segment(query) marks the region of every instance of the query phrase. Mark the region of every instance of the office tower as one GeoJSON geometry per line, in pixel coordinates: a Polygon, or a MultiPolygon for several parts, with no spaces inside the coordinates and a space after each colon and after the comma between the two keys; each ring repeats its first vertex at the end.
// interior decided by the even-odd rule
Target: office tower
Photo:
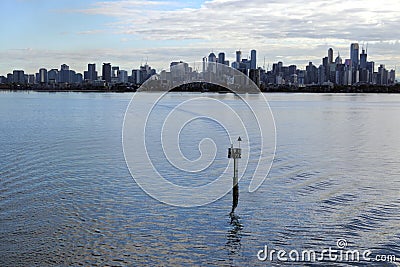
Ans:
{"type": "Polygon", "coordinates": [[[309,62],[309,64],[310,65],[306,66],[306,84],[317,84],[318,82],[318,69],[311,63],[313,62],[309,62]]]}
{"type": "Polygon", "coordinates": [[[209,63],[213,63],[217,62],[217,60],[216,56],[213,52],[211,53],[210,53],[208,57],[208,61],[209,63]]]}
{"type": "Polygon", "coordinates": [[[116,78],[118,76],[119,66],[112,66],[112,78],[116,78]]]}
{"type": "Polygon", "coordinates": [[[241,60],[241,51],[239,50],[237,51],[236,52],[236,62],[238,62],[238,64],[241,60]]]}
{"type": "Polygon", "coordinates": [[[341,59],[340,54],[338,51],[338,55],[336,59],[335,58],[335,63],[336,65],[341,64],[342,64],[342,57],[341,59]]]}
{"type": "Polygon", "coordinates": [[[38,79],[39,77],[38,82],[41,84],[47,84],[48,82],[48,73],[46,69],[45,68],[41,68],[40,70],[39,68],[38,79]]]}
{"type": "Polygon", "coordinates": [[[394,84],[396,80],[395,70],[393,68],[389,73],[389,84],[394,84]]]}
{"type": "Polygon", "coordinates": [[[111,63],[103,63],[102,72],[102,80],[107,81],[105,82],[110,83],[111,81],[111,71],[112,73],[111,63]]]}
{"type": "Polygon", "coordinates": [[[23,70],[13,70],[13,74],[12,75],[13,79],[13,83],[23,84],[27,83],[25,81],[25,75],[23,70]]]}
{"type": "Polygon", "coordinates": [[[350,49],[350,57],[352,64],[353,69],[357,69],[359,64],[359,44],[357,43],[352,43],[350,49]]]}
{"type": "Polygon", "coordinates": [[[123,83],[127,83],[128,81],[128,72],[124,70],[118,70],[117,77],[118,75],[118,82],[123,83]]]}
{"type": "Polygon", "coordinates": [[[260,87],[260,69],[250,69],[249,74],[249,78],[258,86],[256,87],[260,87]]]}
{"type": "Polygon", "coordinates": [[[362,49],[362,53],[360,55],[360,68],[362,69],[366,69],[367,65],[367,54],[366,54],[364,49],[362,49]]]}
{"type": "Polygon", "coordinates": [[[88,70],[84,72],[84,79],[91,82],[94,81],[96,81],[98,78],[98,74],[96,70],[96,64],[88,64],[88,70]]]}
{"type": "Polygon", "coordinates": [[[203,59],[202,72],[205,73],[206,71],[207,61],[207,57],[203,57],[203,59]]]}
{"type": "Polygon", "coordinates": [[[364,49],[362,49],[362,53],[360,55],[360,60],[359,77],[359,81],[365,83],[369,81],[368,77],[367,62],[367,54],[366,54],[364,49]]]}
{"type": "Polygon", "coordinates": [[[62,83],[70,83],[71,81],[69,66],[65,64],[62,64],[60,68],[59,75],[59,82],[62,83]]]}
{"type": "Polygon", "coordinates": [[[359,80],[358,72],[359,62],[359,44],[357,43],[352,43],[350,47],[350,54],[351,64],[352,78],[352,82],[353,84],[358,82],[359,80]]]}
{"type": "Polygon", "coordinates": [[[213,52],[209,54],[208,59],[208,71],[211,72],[216,72],[216,65],[217,59],[214,53],[213,52]]]}
{"type": "Polygon", "coordinates": [[[132,72],[132,79],[133,83],[137,85],[142,84],[140,72],[141,71],[137,69],[133,69],[132,72]]]}
{"type": "Polygon", "coordinates": [[[328,50],[328,63],[330,64],[334,63],[333,58],[333,50],[334,49],[330,48],[328,50]]]}
{"type": "Polygon", "coordinates": [[[223,64],[225,64],[225,53],[221,52],[218,54],[218,63],[223,64]]]}
{"type": "Polygon", "coordinates": [[[48,80],[49,84],[53,84],[58,83],[59,79],[59,73],[58,69],[50,69],[52,70],[48,71],[48,80]]]}
{"type": "Polygon", "coordinates": [[[250,62],[251,60],[250,65],[250,69],[256,69],[256,50],[251,50],[251,55],[250,62]]]}

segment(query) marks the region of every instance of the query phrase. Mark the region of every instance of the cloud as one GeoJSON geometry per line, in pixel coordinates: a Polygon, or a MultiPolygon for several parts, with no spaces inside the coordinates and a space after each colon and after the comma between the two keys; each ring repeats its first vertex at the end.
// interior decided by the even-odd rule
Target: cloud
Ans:
{"type": "Polygon", "coordinates": [[[356,0],[350,1],[342,0],[292,1],[260,0],[245,1],[239,0],[214,0],[207,1],[199,8],[188,8],[180,7],[166,10],[159,8],[171,5],[167,2],[152,1],[131,1],[100,2],[90,8],[80,11],[90,14],[100,14],[117,18],[120,24],[114,30],[121,33],[138,35],[145,39],[152,40],[177,40],[188,39],[241,41],[246,39],[258,42],[273,39],[300,38],[318,40],[326,38],[373,41],[392,39],[395,33],[399,33],[398,27],[400,18],[397,14],[400,12],[400,3],[396,0],[385,0],[384,3],[373,0],[356,0]]]}
{"type": "MultiPolygon", "coordinates": [[[[172,40],[179,41],[186,40],[191,41],[191,48],[201,48],[233,50],[240,48],[256,48],[271,59],[282,56],[294,63],[301,61],[318,60],[326,54],[326,49],[331,46],[341,51],[343,56],[347,58],[350,42],[370,43],[375,42],[374,46],[378,52],[385,42],[391,42],[400,35],[400,15],[400,3],[396,0],[377,1],[373,0],[313,0],[309,1],[295,0],[284,1],[278,0],[254,0],[250,1],[236,0],[213,0],[207,1],[197,8],[181,6],[183,4],[159,1],[123,1],[100,2],[80,12],[110,16],[116,18],[116,23],[107,25],[111,31],[117,34],[131,35],[137,38],[151,42],[172,40]]],[[[395,50],[390,50],[380,55],[389,55],[391,59],[396,54],[395,50]]],[[[389,45],[386,49],[397,49],[397,46],[389,45]]]]}

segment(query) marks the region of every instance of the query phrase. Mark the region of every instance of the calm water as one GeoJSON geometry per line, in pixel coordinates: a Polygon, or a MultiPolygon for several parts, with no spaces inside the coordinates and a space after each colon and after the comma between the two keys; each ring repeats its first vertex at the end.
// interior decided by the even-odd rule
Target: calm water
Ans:
{"type": "MultiPolygon", "coordinates": [[[[259,262],[256,253],[266,245],[270,248],[292,250],[335,248],[337,239],[345,238],[350,249],[370,249],[376,254],[400,255],[400,96],[392,95],[267,94],[274,115],[277,129],[277,149],[274,163],[268,178],[256,193],[248,193],[246,179],[240,186],[241,191],[237,213],[240,217],[238,224],[231,224],[229,216],[233,197],[229,194],[214,203],[198,208],[178,208],[163,204],[147,196],[132,179],[126,166],[121,143],[121,129],[125,111],[132,94],[28,93],[0,92],[0,266],[62,266],[66,265],[159,266],[199,265],[222,266],[279,266],[278,262],[259,262]]],[[[197,127],[185,129],[182,143],[191,148],[190,140],[197,140],[205,132],[218,131],[218,126],[201,122],[197,127]]],[[[177,101],[188,99],[194,95],[174,94],[164,101],[166,111],[177,101]]],[[[229,103],[235,103],[235,98],[230,95],[208,95],[229,103]]],[[[258,96],[245,96],[250,101],[256,101],[258,96]]],[[[226,161],[226,149],[219,160],[226,161]]],[[[396,265],[379,263],[375,266],[392,266],[396,265]]],[[[186,182],[176,177],[176,183],[186,182]]],[[[154,143],[155,152],[159,144],[154,143]]],[[[327,262],[319,266],[330,266],[327,262]]],[[[191,157],[189,148],[186,152],[191,157]]],[[[334,266],[345,266],[341,263],[334,266]]]]}

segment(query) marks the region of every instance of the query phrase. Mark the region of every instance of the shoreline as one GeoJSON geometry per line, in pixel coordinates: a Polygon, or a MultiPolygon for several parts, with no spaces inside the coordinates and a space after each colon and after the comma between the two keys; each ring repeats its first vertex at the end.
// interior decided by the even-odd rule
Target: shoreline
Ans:
{"type": "MultiPolygon", "coordinates": [[[[372,86],[368,85],[343,87],[345,86],[330,87],[320,86],[311,86],[300,88],[291,87],[285,86],[286,87],[261,88],[259,92],[264,93],[320,93],[341,94],[345,93],[380,94],[400,94],[400,84],[394,84],[396,85],[384,86],[372,86]]],[[[88,89],[76,87],[64,88],[39,88],[29,87],[1,86],[0,91],[25,92],[53,93],[62,92],[89,93],[133,93],[137,91],[137,88],[127,87],[117,87],[116,89],[94,88],[88,88],[88,89]]],[[[209,90],[203,90],[198,88],[188,87],[181,87],[175,88],[170,92],[210,93],[218,93],[223,94],[228,93],[232,93],[229,89],[218,87],[210,86],[209,90]]],[[[258,92],[242,92],[245,93],[260,93],[258,92]]]]}

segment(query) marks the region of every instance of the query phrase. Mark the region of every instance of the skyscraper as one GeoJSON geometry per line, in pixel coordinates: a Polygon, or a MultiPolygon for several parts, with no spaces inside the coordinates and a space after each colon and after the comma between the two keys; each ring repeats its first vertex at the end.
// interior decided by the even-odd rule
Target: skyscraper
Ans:
{"type": "Polygon", "coordinates": [[[360,54],[360,58],[359,75],[359,81],[364,83],[369,82],[368,76],[369,76],[367,68],[367,54],[366,54],[364,49],[362,49],[362,53],[360,54]]]}
{"type": "Polygon", "coordinates": [[[208,61],[209,63],[213,63],[217,62],[217,59],[214,53],[212,53],[214,52],[210,53],[208,57],[208,61]]]}
{"type": "Polygon", "coordinates": [[[102,72],[102,80],[103,80],[109,83],[111,82],[111,71],[112,73],[111,63],[103,63],[102,72]]]}
{"type": "Polygon", "coordinates": [[[13,83],[23,84],[27,83],[25,81],[25,75],[23,70],[13,70],[13,74],[12,75],[13,79],[13,83]]]}
{"type": "Polygon", "coordinates": [[[359,66],[359,44],[357,43],[352,43],[350,47],[350,54],[351,66],[352,78],[352,82],[353,84],[358,82],[359,80],[358,70],[359,66]]]}
{"type": "Polygon", "coordinates": [[[96,64],[88,64],[88,70],[84,72],[84,79],[89,81],[93,81],[97,80],[98,72],[97,74],[96,68],[96,64]]]}
{"type": "Polygon", "coordinates": [[[209,54],[208,59],[208,71],[211,72],[216,72],[216,65],[217,59],[214,53],[213,52],[209,54]]]}
{"type": "Polygon", "coordinates": [[[357,69],[359,64],[359,44],[357,43],[352,43],[350,49],[350,57],[352,64],[353,69],[357,69]]]}
{"type": "Polygon", "coordinates": [[[251,56],[250,69],[254,69],[258,68],[256,66],[256,50],[251,50],[251,56]]]}
{"type": "Polygon", "coordinates": [[[221,52],[218,54],[218,63],[223,64],[225,64],[225,53],[221,52]]]}
{"type": "Polygon", "coordinates": [[[334,63],[333,58],[333,50],[334,49],[330,48],[328,50],[328,63],[330,64],[334,63]]]}
{"type": "Polygon", "coordinates": [[[45,68],[41,68],[40,70],[39,68],[39,78],[38,82],[41,84],[47,84],[48,82],[48,73],[46,69],[45,68]]]}
{"type": "Polygon", "coordinates": [[[241,60],[241,51],[239,50],[237,51],[236,52],[236,62],[238,62],[238,64],[241,60]]]}
{"type": "Polygon", "coordinates": [[[71,81],[69,66],[65,64],[62,64],[60,68],[59,75],[59,82],[62,83],[70,83],[71,81]]]}
{"type": "Polygon", "coordinates": [[[367,54],[366,54],[364,49],[362,49],[362,53],[360,55],[360,69],[366,69],[367,67],[367,54]]]}

